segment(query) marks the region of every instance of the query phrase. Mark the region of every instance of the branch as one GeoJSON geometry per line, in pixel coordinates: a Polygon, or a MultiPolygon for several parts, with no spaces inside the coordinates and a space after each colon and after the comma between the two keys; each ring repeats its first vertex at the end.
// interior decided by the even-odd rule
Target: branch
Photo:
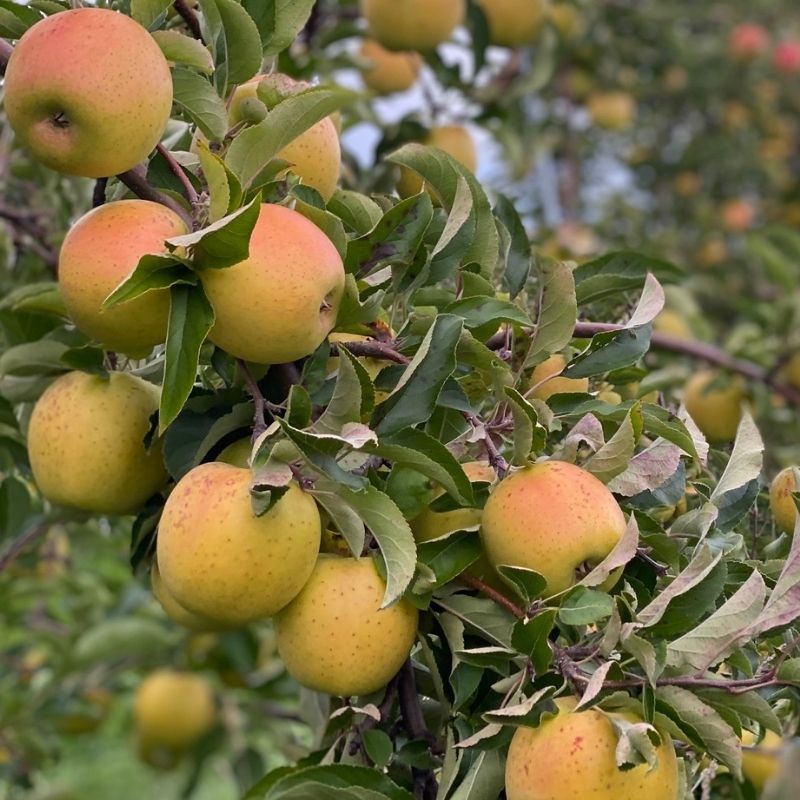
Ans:
{"type": "Polygon", "coordinates": [[[254,443],[258,438],[267,428],[266,418],[267,402],[248,366],[246,362],[237,358],[237,363],[241,372],[248,392],[252,397],[254,404],[254,419],[252,437],[254,443]]]}
{"type": "Polygon", "coordinates": [[[483,433],[482,440],[487,453],[489,462],[500,480],[504,478],[508,472],[509,468],[508,463],[499,451],[485,425],[476,415],[470,412],[464,412],[462,416],[475,428],[483,428],[483,433]]]}
{"type": "Polygon", "coordinates": [[[108,180],[108,178],[100,178],[96,180],[93,190],[92,199],[92,208],[96,208],[104,204],[106,200],[106,191],[108,180]]]}
{"type": "Polygon", "coordinates": [[[0,38],[0,74],[4,74],[13,50],[13,46],[8,42],[0,38]]]}
{"type": "Polygon", "coordinates": [[[177,201],[153,187],[139,170],[133,169],[118,175],[117,178],[129,189],[140,198],[161,204],[172,210],[186,222],[187,227],[192,227],[192,218],[183,205],[177,201]]]}
{"type": "Polygon", "coordinates": [[[376,341],[352,341],[331,343],[331,355],[337,355],[339,346],[345,348],[353,355],[357,357],[368,357],[390,361],[397,364],[406,364],[410,363],[410,359],[396,350],[392,345],[375,340],[376,341]]]}
{"type": "Polygon", "coordinates": [[[380,724],[386,722],[397,698],[401,673],[397,673],[388,684],[383,699],[378,707],[378,718],[368,717],[357,729],[357,736],[351,743],[349,750],[351,756],[356,754],[361,748],[362,741],[361,738],[364,732],[375,728],[380,724]]]}
{"type": "Polygon", "coordinates": [[[193,230],[197,230],[200,214],[203,207],[201,200],[190,179],[183,168],[176,160],[170,151],[163,144],[159,143],[156,147],[157,150],[165,160],[171,171],[177,177],[181,184],[192,209],[193,217],[193,230]]]}
{"type": "Polygon", "coordinates": [[[10,544],[8,548],[0,556],[0,574],[31,544],[47,532],[57,522],[50,519],[49,518],[32,525],[10,544]]]}
{"type": "Polygon", "coordinates": [[[523,609],[518,606],[511,600],[501,593],[483,581],[469,574],[463,573],[458,577],[461,582],[479,591],[493,601],[507,610],[518,619],[524,619],[526,615],[523,609]]]}
{"type": "MultiPolygon", "coordinates": [[[[411,739],[426,741],[433,752],[436,746],[435,738],[427,728],[424,718],[416,685],[412,662],[410,658],[405,662],[398,675],[398,688],[400,708],[405,727],[411,739]]],[[[438,787],[433,771],[429,769],[412,768],[414,779],[414,795],[417,800],[435,800],[438,791],[438,787]]]]}
{"type": "Polygon", "coordinates": [[[192,7],[188,4],[187,0],[175,0],[173,5],[177,13],[182,17],[193,37],[204,42],[199,21],[192,7]]]}

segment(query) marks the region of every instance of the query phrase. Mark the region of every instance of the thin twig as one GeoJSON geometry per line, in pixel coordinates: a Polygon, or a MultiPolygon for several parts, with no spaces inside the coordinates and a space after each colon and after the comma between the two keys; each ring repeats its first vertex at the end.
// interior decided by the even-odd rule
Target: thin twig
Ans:
{"type": "Polygon", "coordinates": [[[8,42],[0,38],[0,74],[5,74],[6,68],[12,53],[13,53],[13,46],[8,42]]]}
{"type": "Polygon", "coordinates": [[[203,38],[199,20],[194,11],[186,0],[174,0],[173,6],[178,14],[182,17],[193,37],[203,42],[203,38]]]}
{"type": "Polygon", "coordinates": [[[254,443],[267,428],[266,416],[267,404],[266,400],[250,370],[246,362],[240,359],[236,359],[241,372],[248,392],[252,397],[254,404],[254,420],[252,436],[252,440],[254,443]]]}
{"type": "Polygon", "coordinates": [[[193,229],[196,230],[199,224],[199,218],[202,211],[202,202],[189,177],[183,168],[176,160],[170,151],[163,144],[159,143],[156,147],[157,150],[165,160],[171,171],[179,180],[183,188],[187,198],[191,206],[193,215],[193,229]]]}
{"type": "Polygon", "coordinates": [[[26,548],[43,535],[56,523],[54,520],[47,519],[32,525],[11,543],[7,549],[0,556],[0,573],[4,571],[26,548]]]}
{"type": "Polygon", "coordinates": [[[331,355],[337,355],[339,346],[345,348],[353,355],[357,357],[367,357],[385,360],[404,365],[410,363],[410,359],[396,350],[391,344],[386,343],[375,340],[369,340],[365,341],[351,341],[331,343],[331,355]]]}
{"type": "MultiPolygon", "coordinates": [[[[399,703],[404,725],[411,739],[427,742],[432,753],[439,751],[435,738],[426,725],[415,680],[413,664],[409,657],[400,671],[398,677],[399,681],[398,685],[399,703]]],[[[414,796],[419,800],[435,800],[438,788],[433,770],[413,768],[412,772],[414,779],[414,796]]]]}
{"type": "Polygon", "coordinates": [[[524,610],[507,597],[483,581],[469,574],[463,573],[459,577],[461,582],[479,591],[487,597],[510,612],[514,616],[518,619],[524,619],[526,615],[524,610]]]}
{"type": "Polygon", "coordinates": [[[140,198],[161,204],[171,209],[186,222],[188,228],[192,226],[192,219],[191,215],[182,204],[157,189],[148,183],[141,171],[135,169],[119,174],[117,177],[124,185],[140,198]]]}
{"type": "Polygon", "coordinates": [[[648,565],[660,576],[666,575],[668,571],[667,567],[654,559],[650,556],[648,550],[644,548],[637,548],[636,557],[648,565]]]}
{"type": "Polygon", "coordinates": [[[490,465],[494,470],[500,480],[504,478],[508,472],[509,468],[508,462],[502,455],[493,440],[486,426],[476,415],[470,412],[463,412],[464,418],[476,429],[483,428],[482,439],[490,465]]]}

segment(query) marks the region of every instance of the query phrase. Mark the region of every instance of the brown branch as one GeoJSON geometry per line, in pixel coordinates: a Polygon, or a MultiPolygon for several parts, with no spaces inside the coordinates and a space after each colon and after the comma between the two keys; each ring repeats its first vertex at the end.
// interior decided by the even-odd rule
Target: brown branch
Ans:
{"type": "Polygon", "coordinates": [[[394,347],[389,344],[374,340],[376,341],[352,341],[331,343],[331,355],[337,355],[339,346],[345,348],[353,355],[357,357],[368,357],[385,360],[404,365],[410,363],[410,359],[397,351],[394,347]]]}
{"type": "MultiPolygon", "coordinates": [[[[398,674],[398,685],[399,703],[404,725],[411,739],[427,742],[432,752],[436,752],[438,748],[435,738],[428,729],[425,722],[416,685],[413,664],[409,657],[398,674]]],[[[417,800],[435,800],[438,788],[433,771],[428,769],[411,768],[414,779],[414,795],[417,800]]]]}
{"type": "Polygon", "coordinates": [[[155,148],[165,160],[171,171],[177,178],[181,184],[192,209],[193,219],[193,230],[197,230],[200,216],[203,206],[202,202],[189,177],[183,168],[176,160],[170,151],[163,144],[159,143],[155,148]]]}
{"type": "Polygon", "coordinates": [[[361,748],[361,738],[364,732],[375,728],[379,725],[386,722],[397,699],[400,679],[400,672],[387,685],[383,699],[378,707],[378,718],[372,717],[368,717],[357,729],[357,735],[351,743],[349,750],[351,756],[356,754],[361,748]]]}
{"type": "Polygon", "coordinates": [[[508,473],[509,467],[508,463],[495,444],[486,426],[475,414],[468,412],[464,412],[462,416],[475,428],[483,427],[484,431],[482,439],[487,455],[490,464],[501,481],[508,473]]]}
{"type": "Polygon", "coordinates": [[[129,189],[140,198],[161,204],[172,210],[184,220],[188,227],[192,227],[192,219],[190,215],[182,204],[158,190],[149,183],[139,169],[133,169],[118,175],[117,178],[129,189]]]}
{"type": "Polygon", "coordinates": [[[106,202],[106,190],[108,182],[108,178],[100,178],[96,180],[93,190],[92,199],[92,208],[96,208],[102,205],[106,202]]]}
{"type": "Polygon", "coordinates": [[[461,582],[479,591],[487,597],[510,612],[514,616],[518,619],[524,619],[526,615],[524,610],[504,595],[483,581],[469,574],[463,573],[458,577],[461,582]]]}
{"type": "Polygon", "coordinates": [[[181,17],[194,38],[204,42],[201,29],[200,23],[193,9],[186,0],[174,0],[173,5],[176,11],[181,17]]]}
{"type": "Polygon", "coordinates": [[[241,372],[248,392],[252,397],[254,404],[254,419],[252,436],[251,438],[254,443],[258,438],[268,427],[266,421],[267,402],[248,366],[246,362],[237,358],[237,363],[241,372]]]}
{"type": "Polygon", "coordinates": [[[12,53],[13,53],[13,46],[8,42],[0,38],[0,74],[5,74],[6,68],[12,53]]]}

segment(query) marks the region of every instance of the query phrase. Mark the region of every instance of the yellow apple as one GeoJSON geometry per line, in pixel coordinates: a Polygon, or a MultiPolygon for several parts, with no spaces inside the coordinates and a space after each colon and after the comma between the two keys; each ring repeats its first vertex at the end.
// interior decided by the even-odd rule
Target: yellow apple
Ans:
{"type": "Polygon", "coordinates": [[[216,322],[208,338],[233,356],[252,362],[275,364],[293,361],[310,354],[323,342],[335,323],[345,283],[345,274],[341,257],[328,237],[310,221],[296,211],[277,205],[263,204],[251,237],[249,258],[227,269],[205,269],[199,275],[216,315],[216,322]]]}
{"type": "Polygon", "coordinates": [[[743,730],[741,740],[743,745],[742,752],[742,771],[746,779],[750,781],[756,791],[760,795],[768,781],[777,773],[780,765],[779,756],[782,744],[782,739],[775,731],[767,730],[761,742],[757,742],[754,734],[747,730],[743,730]]]}
{"type": "MultiPolygon", "coordinates": [[[[474,141],[468,129],[460,125],[442,125],[432,128],[423,143],[442,150],[454,158],[470,171],[474,173],[477,168],[477,153],[474,141]]],[[[405,198],[421,193],[423,186],[423,181],[421,177],[409,169],[401,168],[397,186],[398,195],[405,198]]]]}
{"type": "MultiPolygon", "coordinates": [[[[301,178],[302,183],[316,189],[326,201],[330,199],[337,187],[341,170],[341,153],[338,130],[332,115],[317,122],[277,153],[276,158],[291,164],[289,171],[301,178]]],[[[312,86],[308,83],[296,81],[283,74],[259,75],[236,88],[232,97],[229,110],[230,121],[233,126],[244,120],[247,107],[246,102],[257,97],[259,86],[268,87],[269,93],[274,95],[274,104],[283,98],[304,91],[312,86]]]]}
{"type": "Polygon", "coordinates": [[[408,90],[415,84],[423,61],[417,52],[396,52],[385,49],[380,43],[371,39],[364,39],[360,49],[360,58],[363,63],[361,70],[362,78],[366,87],[379,95],[385,95],[408,90]]]}
{"type": "Polygon", "coordinates": [[[657,764],[653,769],[644,763],[623,771],[617,767],[615,753],[619,737],[611,719],[615,718],[634,723],[643,722],[635,714],[618,712],[604,713],[596,709],[575,711],[576,699],[562,698],[555,701],[559,712],[554,716],[544,718],[536,728],[518,727],[510,744],[505,774],[507,800],[576,800],[590,797],[594,800],[678,800],[679,768],[672,741],[665,732],[661,732],[662,741],[657,750],[657,764]]]}
{"type": "Polygon", "coordinates": [[[588,393],[589,383],[588,378],[573,378],[559,377],[566,366],[566,359],[561,354],[556,354],[549,357],[537,365],[532,372],[529,384],[529,388],[536,387],[530,396],[545,401],[555,394],[564,393],[588,393]]]}
{"type": "Polygon", "coordinates": [[[215,631],[226,627],[200,615],[194,613],[185,608],[172,596],[161,578],[157,563],[154,560],[151,570],[151,588],[155,598],[161,606],[166,616],[178,624],[191,630],[202,632],[215,631]]]}
{"type": "Polygon", "coordinates": [[[157,556],[161,577],[171,596],[187,610],[227,625],[242,625],[274,614],[294,598],[311,575],[319,549],[321,533],[320,515],[313,499],[294,483],[270,510],[258,518],[252,510],[250,494],[251,472],[219,461],[196,466],[181,479],[168,498],[159,526],[157,545],[157,556]]]}
{"type": "Polygon", "coordinates": [[[732,441],[735,437],[742,414],[742,404],[745,398],[745,393],[741,380],[737,377],[730,380],[727,385],[721,385],[717,388],[708,389],[709,385],[720,377],[718,370],[700,370],[692,376],[684,387],[684,403],[688,412],[700,430],[711,443],[724,443],[732,441]]]}
{"type": "Polygon", "coordinates": [[[232,443],[224,448],[215,460],[245,469],[249,468],[249,462],[252,451],[252,441],[250,437],[245,437],[232,443]]]}
{"type": "Polygon", "coordinates": [[[487,18],[490,42],[495,45],[506,47],[520,47],[533,41],[545,22],[546,8],[545,0],[477,0],[487,18]]]}
{"type": "MultiPolygon", "coordinates": [[[[577,582],[576,569],[586,563],[593,564],[602,561],[614,548],[625,532],[626,520],[614,497],[604,484],[588,472],[570,463],[552,460],[532,465],[511,474],[494,489],[485,504],[480,532],[484,548],[492,566],[507,565],[533,569],[547,580],[545,595],[552,595],[565,591],[577,582]]],[[[606,588],[611,588],[618,578],[616,573],[606,583],[606,588]]]]}
{"type": "Polygon", "coordinates": [[[185,224],[176,213],[158,203],[138,199],[111,202],[91,210],[77,221],[68,232],[61,247],[58,272],[59,289],[70,317],[78,328],[107,349],[142,356],[165,341],[169,309],[169,293],[167,289],[151,291],[131,301],[106,309],[102,308],[104,300],[134,269],[142,255],[167,253],[165,240],[188,232],[185,224]]]}
{"type": "Polygon", "coordinates": [[[95,8],[79,8],[54,14],[33,25],[21,38],[11,54],[5,75],[4,107],[10,123],[21,143],[44,165],[64,173],[93,178],[112,176],[131,169],[146,159],[161,138],[172,111],[172,82],[169,66],[161,50],[145,28],[121,13],[95,8]]]}
{"type": "Polygon", "coordinates": [[[797,508],[791,495],[798,490],[794,467],[787,467],[779,472],[770,484],[769,493],[770,507],[778,528],[786,533],[793,534],[797,515],[797,508]]]}
{"type": "Polygon", "coordinates": [[[160,442],[156,441],[148,453],[143,441],[151,426],[151,416],[158,411],[160,391],[158,387],[128,373],[112,372],[107,377],[71,371],[52,383],[37,402],[30,419],[28,434],[28,450],[34,478],[42,495],[52,502],[91,512],[109,514],[130,514],[140,508],[148,498],[166,485],[168,478],[163,462],[160,442]]]}
{"type": "Polygon", "coordinates": [[[162,748],[173,751],[182,751],[197,743],[215,725],[216,713],[213,692],[206,679],[193,673],[166,669],[160,669],[149,674],[137,689],[134,705],[134,715],[137,734],[141,742],[147,749],[162,748]]]}
{"type": "Polygon", "coordinates": [[[627,92],[618,90],[614,91],[596,92],[590,95],[587,101],[587,106],[591,119],[597,126],[610,130],[618,131],[630,127],[634,120],[636,113],[636,104],[634,98],[627,92]]]}
{"type": "Polygon", "coordinates": [[[360,0],[361,11],[367,22],[370,35],[385,47],[392,50],[412,50],[423,51],[433,49],[450,38],[454,30],[464,21],[466,13],[466,0],[437,0],[433,3],[428,0],[360,0]]]}
{"type": "Polygon", "coordinates": [[[279,654],[290,674],[302,685],[317,691],[340,696],[364,695],[376,691],[386,685],[398,671],[410,653],[417,630],[418,610],[404,599],[389,608],[380,609],[386,585],[371,558],[354,559],[322,554],[310,578],[295,600],[275,617],[275,627],[279,654]]]}

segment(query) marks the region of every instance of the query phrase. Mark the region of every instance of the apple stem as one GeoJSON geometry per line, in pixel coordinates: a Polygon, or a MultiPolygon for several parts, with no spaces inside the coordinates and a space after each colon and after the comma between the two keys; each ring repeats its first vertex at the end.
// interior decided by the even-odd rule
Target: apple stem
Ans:
{"type": "Polygon", "coordinates": [[[116,175],[118,179],[137,196],[143,199],[159,203],[169,208],[184,220],[188,227],[192,226],[193,221],[185,206],[167,195],[159,191],[149,184],[139,168],[116,175]]]}
{"type": "Polygon", "coordinates": [[[13,50],[13,46],[8,42],[0,38],[0,74],[4,74],[13,50]]]}
{"type": "Polygon", "coordinates": [[[255,442],[258,438],[267,428],[266,418],[267,402],[246,362],[237,358],[237,363],[241,372],[248,392],[252,397],[254,404],[254,420],[252,436],[252,441],[255,442]]]}
{"type": "Polygon", "coordinates": [[[169,150],[163,144],[159,143],[156,148],[159,153],[165,160],[171,171],[179,180],[184,190],[192,209],[193,224],[192,225],[193,230],[199,229],[200,218],[203,208],[203,204],[188,175],[169,150]]]}
{"type": "Polygon", "coordinates": [[[181,17],[194,38],[204,42],[200,24],[198,18],[189,4],[184,0],[175,0],[173,4],[176,11],[181,17]]]}

